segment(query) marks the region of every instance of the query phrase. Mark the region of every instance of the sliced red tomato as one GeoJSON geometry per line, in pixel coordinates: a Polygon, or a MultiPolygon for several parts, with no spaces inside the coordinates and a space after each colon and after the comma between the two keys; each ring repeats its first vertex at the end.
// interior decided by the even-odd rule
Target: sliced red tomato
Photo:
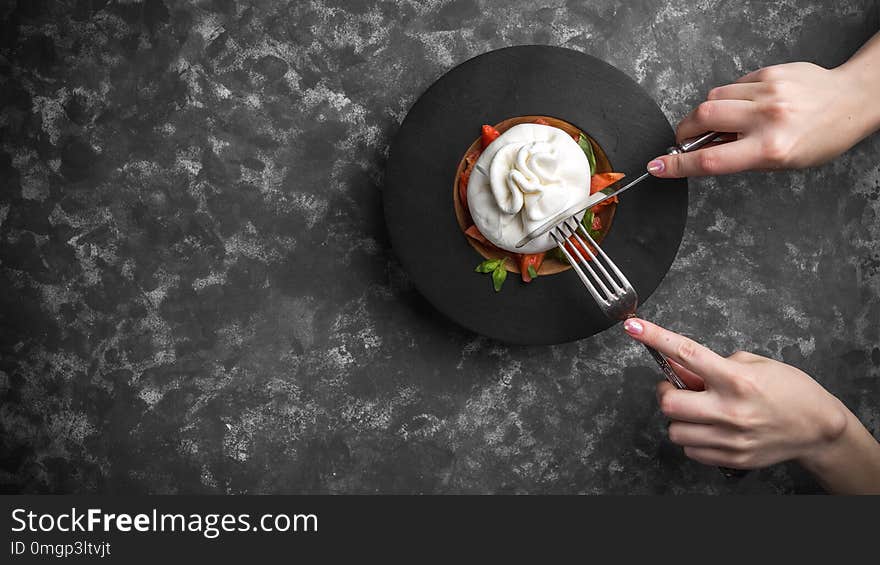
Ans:
{"type": "Polygon", "coordinates": [[[485,149],[489,144],[500,136],[500,132],[492,126],[488,125],[483,125],[481,137],[482,141],[482,147],[485,149]]]}
{"type": "Polygon", "coordinates": [[[522,280],[527,283],[533,279],[528,271],[530,266],[537,272],[540,268],[545,256],[545,253],[532,254],[521,254],[518,256],[522,280]]]}
{"type": "Polygon", "coordinates": [[[467,210],[468,206],[467,195],[467,186],[469,178],[470,172],[469,168],[462,171],[459,182],[459,200],[463,208],[467,210]]]}
{"type": "Polygon", "coordinates": [[[475,225],[471,225],[464,233],[469,237],[475,240],[485,244],[489,243],[487,239],[483,235],[475,225]]]}
{"type": "Polygon", "coordinates": [[[479,157],[481,150],[469,152],[465,157],[465,166],[460,176],[459,183],[459,198],[462,206],[466,211],[468,208],[467,189],[469,177],[476,162],[479,157]]]}
{"type": "MultiPolygon", "coordinates": [[[[624,177],[624,173],[610,172],[612,173],[598,173],[591,176],[591,183],[590,194],[594,194],[606,188],[624,177]]],[[[592,209],[596,212],[606,206],[618,203],[618,197],[616,196],[606,200],[592,209]]]]}
{"type": "Polygon", "coordinates": [[[480,243],[484,248],[490,252],[498,254],[506,254],[507,252],[503,251],[488,240],[479,230],[475,225],[472,225],[463,232],[468,237],[480,243]]]}
{"type": "Polygon", "coordinates": [[[593,213],[598,213],[601,209],[612,204],[618,204],[618,198],[619,197],[615,196],[606,200],[597,205],[592,207],[593,213]]]}
{"type": "Polygon", "coordinates": [[[602,229],[602,225],[601,218],[597,215],[594,214],[591,225],[591,229],[594,230],[598,231],[602,229]]]}
{"type": "MultiPolygon", "coordinates": [[[[577,255],[575,254],[575,250],[579,251],[581,256],[586,260],[589,261],[591,260],[590,253],[572,236],[568,241],[568,242],[565,246],[567,251],[573,255],[577,259],[577,255]]],[[[593,251],[591,247],[590,246],[590,251],[593,251]]],[[[589,247],[589,244],[586,245],[589,247]]]]}
{"type": "Polygon", "coordinates": [[[543,118],[538,118],[533,122],[534,124],[545,125],[549,126],[550,124],[543,118]]]}
{"type": "Polygon", "coordinates": [[[612,172],[608,173],[599,173],[592,175],[591,179],[590,194],[594,194],[600,191],[621,179],[626,175],[623,173],[612,172]]]}

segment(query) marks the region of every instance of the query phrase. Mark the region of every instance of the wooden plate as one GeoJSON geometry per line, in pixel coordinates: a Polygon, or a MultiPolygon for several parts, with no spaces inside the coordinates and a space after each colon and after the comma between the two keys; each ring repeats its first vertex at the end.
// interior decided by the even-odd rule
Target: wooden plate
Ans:
{"type": "MultiPolygon", "coordinates": [[[[545,120],[549,125],[561,129],[571,136],[582,134],[589,140],[596,158],[596,173],[614,172],[606,154],[599,145],[587,132],[583,132],[571,124],[563,120],[549,116],[532,115],[506,119],[494,125],[496,130],[503,133],[515,125],[533,123],[540,118],[545,120]]],[[[473,224],[468,211],[461,203],[459,185],[462,172],[466,165],[465,156],[471,152],[479,149],[482,141],[478,136],[464,153],[458,166],[453,184],[453,204],[455,215],[462,232],[473,224]]],[[[506,256],[512,260],[505,262],[506,271],[519,274],[519,266],[515,258],[516,254],[505,251],[494,246],[489,246],[465,236],[468,243],[485,259],[499,259],[506,256]]],[[[540,277],[556,274],[571,269],[570,263],[547,256],[537,272],[540,277]]],[[[598,213],[602,228],[596,243],[601,243],[610,229],[617,204],[612,204],[601,207],[598,213]]]]}

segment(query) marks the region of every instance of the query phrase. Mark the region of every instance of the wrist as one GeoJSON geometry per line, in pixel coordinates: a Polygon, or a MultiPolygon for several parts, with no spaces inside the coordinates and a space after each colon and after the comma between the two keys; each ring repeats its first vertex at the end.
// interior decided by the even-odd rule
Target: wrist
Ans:
{"type": "Polygon", "coordinates": [[[880,67],[869,59],[865,58],[854,57],[845,63],[833,69],[834,79],[839,82],[841,92],[846,102],[842,105],[847,108],[847,118],[855,121],[854,125],[858,136],[857,141],[880,129],[880,105],[876,104],[876,100],[880,98],[880,67]]]}
{"type": "Polygon", "coordinates": [[[821,477],[834,466],[841,455],[847,451],[847,445],[851,442],[853,432],[858,429],[859,423],[853,414],[838,400],[832,397],[834,406],[827,413],[828,417],[823,419],[818,428],[816,437],[797,459],[801,465],[814,474],[821,477]]]}

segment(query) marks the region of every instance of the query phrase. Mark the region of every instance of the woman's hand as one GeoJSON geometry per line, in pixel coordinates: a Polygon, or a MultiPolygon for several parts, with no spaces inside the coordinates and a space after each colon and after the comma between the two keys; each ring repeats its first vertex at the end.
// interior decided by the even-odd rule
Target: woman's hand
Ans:
{"type": "Polygon", "coordinates": [[[686,456],[703,463],[733,468],[758,468],[786,460],[807,458],[824,449],[840,437],[847,423],[846,407],[806,374],[791,366],[750,353],[738,352],[725,358],[689,339],[642,320],[632,319],[625,323],[625,330],[638,340],[653,346],[669,358],[676,372],[692,390],[679,390],[666,381],[658,383],[657,394],[661,411],[672,420],[669,429],[670,441],[683,446],[686,456]]]}
{"type": "MultiPolygon", "coordinates": [[[[880,123],[876,87],[866,73],[878,74],[877,67],[867,69],[863,58],[857,54],[846,64],[831,70],[810,63],[798,62],[767,67],[745,75],[735,83],[712,89],[704,102],[686,116],[677,127],[677,142],[711,131],[735,133],[735,140],[688,153],[658,157],[648,164],[648,170],[657,177],[678,177],[722,174],[754,169],[763,170],[806,167],[821,164],[842,153],[876,129],[880,123]]],[[[872,41],[863,48],[870,51],[872,41]]],[[[875,44],[873,52],[880,51],[875,44]]]]}
{"type": "Polygon", "coordinates": [[[880,493],[880,445],[852,413],[836,398],[805,373],[791,366],[750,353],[738,352],[726,358],[687,338],[646,321],[633,318],[624,323],[625,331],[635,339],[652,346],[665,356],[690,390],[680,390],[665,381],[658,383],[657,394],[661,411],[670,418],[669,435],[671,441],[682,446],[687,456],[703,463],[732,468],[757,468],[788,460],[796,460],[815,475],[833,493],[880,493]]]}

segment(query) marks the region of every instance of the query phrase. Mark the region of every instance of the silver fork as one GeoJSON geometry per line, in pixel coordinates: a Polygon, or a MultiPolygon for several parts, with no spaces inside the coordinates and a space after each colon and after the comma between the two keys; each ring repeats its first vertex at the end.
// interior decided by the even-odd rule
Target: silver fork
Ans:
{"type": "MultiPolygon", "coordinates": [[[[582,224],[573,216],[560,223],[549,232],[551,236],[568,260],[572,267],[606,316],[613,320],[621,321],[635,316],[638,304],[638,296],[634,288],[620,270],[589,234],[582,224]],[[573,238],[589,256],[590,262],[582,255],[578,246],[570,245],[574,253],[570,252],[564,244],[573,238]],[[588,241],[582,239],[578,232],[584,235],[588,241]],[[598,251],[598,257],[592,250],[598,251]]],[[[650,345],[643,344],[664,373],[666,379],[679,389],[687,389],[686,385],[676,374],[664,356],[650,345]]]]}
{"type": "MultiPolygon", "coordinates": [[[[551,236],[568,260],[574,270],[604,313],[612,320],[624,320],[635,316],[638,304],[638,296],[632,285],[612,260],[601,248],[576,217],[569,217],[561,222],[549,232],[551,236]],[[572,239],[581,247],[569,244],[573,253],[564,245],[572,239]],[[579,249],[584,249],[592,261],[583,256],[579,249]],[[586,242],[578,233],[585,235],[586,242]]],[[[687,389],[686,385],[674,371],[664,356],[650,345],[643,344],[662,371],[666,379],[679,389],[687,389]]],[[[718,467],[727,478],[738,479],[749,473],[745,470],[718,467]]]]}

